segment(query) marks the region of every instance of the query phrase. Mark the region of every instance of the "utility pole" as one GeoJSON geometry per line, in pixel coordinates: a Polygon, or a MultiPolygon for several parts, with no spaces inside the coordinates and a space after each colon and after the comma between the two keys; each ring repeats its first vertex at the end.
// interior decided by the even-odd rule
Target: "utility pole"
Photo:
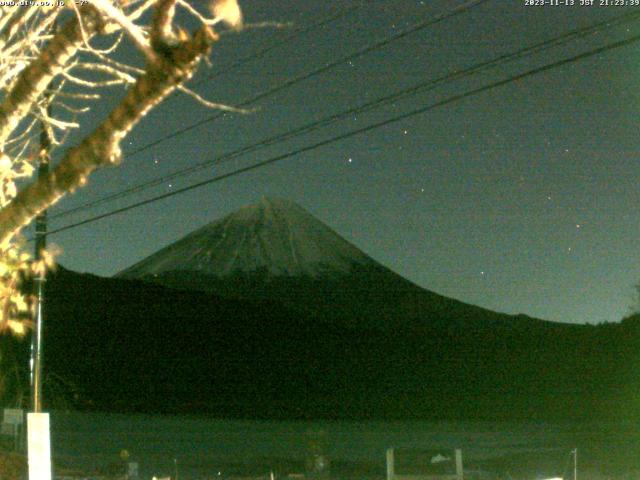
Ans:
{"type": "MultiPolygon", "coordinates": [[[[31,352],[31,411],[27,415],[27,439],[29,480],[52,480],[50,436],[50,419],[48,413],[42,413],[42,338],[44,310],[44,290],[46,279],[46,270],[40,267],[34,279],[34,288],[36,297],[35,324],[32,335],[31,352]]],[[[38,169],[38,179],[49,173],[50,156],[52,141],[45,117],[41,122],[40,143],[38,169]]],[[[41,261],[46,247],[47,223],[47,214],[46,209],[36,217],[35,228],[35,262],[41,261]]],[[[51,118],[51,94],[45,94],[46,110],[46,115],[51,118]]]]}
{"type": "MultiPolygon", "coordinates": [[[[42,405],[42,334],[44,307],[44,290],[46,279],[46,273],[41,269],[34,279],[34,288],[36,297],[35,326],[32,336],[31,355],[31,406],[34,413],[41,413],[42,405]]],[[[41,124],[39,158],[37,175],[39,179],[49,173],[50,153],[52,141],[44,119],[41,124]]],[[[35,219],[35,248],[34,257],[36,262],[42,260],[43,252],[46,247],[47,233],[47,211],[43,210],[35,219]]],[[[47,115],[51,116],[51,106],[49,102],[46,109],[47,115]]]]}

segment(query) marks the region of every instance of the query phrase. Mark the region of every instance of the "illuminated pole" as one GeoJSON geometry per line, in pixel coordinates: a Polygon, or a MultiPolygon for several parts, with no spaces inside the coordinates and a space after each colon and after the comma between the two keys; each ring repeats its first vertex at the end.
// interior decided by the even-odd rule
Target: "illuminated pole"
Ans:
{"type": "MultiPolygon", "coordinates": [[[[46,279],[46,272],[44,268],[38,268],[34,281],[34,287],[36,298],[35,323],[32,335],[31,352],[31,411],[27,415],[28,480],[52,480],[50,436],[50,421],[48,413],[42,413],[42,342],[44,299],[44,290],[46,279]]],[[[48,175],[52,142],[49,129],[46,123],[48,118],[43,118],[41,122],[40,143],[38,169],[38,178],[48,175]]],[[[46,209],[36,217],[35,226],[35,262],[41,261],[46,247],[47,223],[47,214],[46,209]]],[[[46,117],[51,117],[51,93],[45,93],[46,111],[46,117]]],[[[51,91],[51,83],[48,90],[51,91]]]]}
{"type": "MultiPolygon", "coordinates": [[[[46,280],[46,274],[44,269],[40,269],[34,280],[34,288],[36,296],[35,327],[32,335],[31,356],[31,406],[34,413],[41,413],[42,405],[42,335],[44,300],[44,288],[46,280]]],[[[38,178],[48,175],[50,160],[50,151],[52,142],[44,119],[41,124],[38,172],[38,178]]],[[[35,262],[41,261],[43,251],[46,247],[47,225],[47,211],[43,210],[35,219],[35,262]]],[[[51,106],[50,103],[47,107],[47,115],[51,116],[51,106]]]]}

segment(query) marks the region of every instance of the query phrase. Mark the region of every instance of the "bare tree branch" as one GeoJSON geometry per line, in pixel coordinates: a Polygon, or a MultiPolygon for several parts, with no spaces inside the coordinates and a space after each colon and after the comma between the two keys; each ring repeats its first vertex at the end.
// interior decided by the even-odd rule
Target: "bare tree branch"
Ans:
{"type": "MultiPolygon", "coordinates": [[[[53,78],[58,74],[77,51],[83,40],[83,30],[78,22],[70,19],[61,30],[41,53],[38,58],[21,72],[17,80],[0,105],[0,146],[6,141],[21,120],[38,100],[53,78]]],[[[85,15],[84,35],[92,35],[98,32],[103,26],[102,18],[92,9],[83,7],[85,15]]]]}
{"type": "Polygon", "coordinates": [[[242,27],[242,14],[236,0],[207,0],[214,18],[207,18],[196,9],[197,1],[177,0],[90,0],[90,4],[79,8],[75,2],[66,2],[75,14],[54,31],[54,26],[62,8],[18,8],[0,5],[0,334],[7,328],[18,334],[29,328],[31,315],[27,298],[18,288],[20,278],[25,273],[43,272],[52,261],[50,256],[39,262],[31,262],[17,233],[37,215],[66,194],[85,184],[89,175],[98,168],[116,164],[121,160],[120,143],[144,115],[178,87],[208,108],[229,108],[201,97],[183,85],[192,75],[218,37],[209,28],[220,21],[237,30],[242,27]],[[37,124],[46,129],[53,145],[65,143],[72,129],[79,127],[78,115],[89,110],[88,102],[101,99],[102,88],[116,84],[128,85],[124,98],[98,126],[78,144],[69,149],[53,170],[18,191],[16,179],[33,177],[35,160],[47,152],[35,146],[37,124]],[[113,55],[123,38],[129,38],[146,59],[142,68],[116,60],[113,55]],[[175,10],[178,3],[202,24],[202,28],[191,37],[176,24],[175,10]],[[106,47],[90,45],[95,36],[109,41],[112,33],[118,34],[106,47]],[[143,25],[149,8],[154,8],[150,26],[143,25]],[[53,113],[48,107],[53,104],[61,106],[53,113]]]}
{"type": "Polygon", "coordinates": [[[157,65],[150,66],[147,72],[137,80],[121,103],[96,130],[77,146],[70,150],[50,174],[39,179],[21,191],[9,205],[0,211],[0,245],[6,245],[20,228],[27,224],[40,212],[59,199],[62,195],[85,184],[90,173],[100,167],[119,163],[121,156],[119,142],[147,112],[156,105],[181,83],[192,75],[202,57],[208,53],[212,41],[216,38],[208,28],[204,27],[196,33],[192,39],[183,43],[173,52],[173,56],[164,60],[157,65]]]}
{"type": "Polygon", "coordinates": [[[230,112],[243,114],[247,114],[255,111],[255,109],[245,109],[210,101],[205,99],[196,92],[188,88],[183,85],[181,85],[176,88],[180,91],[189,96],[202,105],[208,108],[220,110],[230,112]]]}
{"type": "Polygon", "coordinates": [[[91,0],[92,4],[102,13],[108,18],[120,25],[126,34],[129,35],[132,40],[139,50],[142,51],[145,56],[151,62],[156,62],[156,56],[149,43],[145,37],[141,29],[136,25],[119,9],[113,6],[109,0],[91,0]]]}

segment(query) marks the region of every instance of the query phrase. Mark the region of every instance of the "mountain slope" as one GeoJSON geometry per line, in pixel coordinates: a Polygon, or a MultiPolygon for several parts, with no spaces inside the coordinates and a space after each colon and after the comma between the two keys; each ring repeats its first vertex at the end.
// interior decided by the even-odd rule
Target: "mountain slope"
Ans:
{"type": "Polygon", "coordinates": [[[263,198],[259,203],[247,206],[190,234],[120,273],[122,277],[137,278],[175,271],[186,271],[219,277],[263,271],[271,275],[286,275],[290,276],[305,275],[314,276],[347,273],[355,266],[368,265],[378,265],[363,253],[294,203],[286,200],[263,198]]]}
{"type": "Polygon", "coordinates": [[[388,329],[402,327],[421,328],[428,324],[442,323],[452,327],[467,328],[481,324],[483,328],[505,324],[524,327],[532,322],[540,322],[523,316],[515,317],[503,315],[436,294],[414,284],[375,261],[296,204],[287,200],[263,198],[259,203],[244,207],[194,232],[119,273],[116,277],[141,279],[180,289],[201,290],[230,298],[256,300],[275,300],[297,310],[308,312],[341,325],[388,329]]]}
{"type": "MultiPolygon", "coordinates": [[[[398,328],[386,331],[345,326],[308,313],[289,309],[273,301],[241,301],[225,299],[204,292],[182,291],[136,280],[108,279],[58,269],[47,281],[47,316],[45,322],[45,402],[57,399],[62,390],[73,405],[85,409],[128,412],[208,414],[220,417],[291,418],[559,419],[638,418],[639,321],[635,320],[597,327],[533,322],[526,328],[493,327],[468,329],[433,323],[422,329],[398,328]]],[[[28,351],[28,342],[16,343],[28,351]]]]}

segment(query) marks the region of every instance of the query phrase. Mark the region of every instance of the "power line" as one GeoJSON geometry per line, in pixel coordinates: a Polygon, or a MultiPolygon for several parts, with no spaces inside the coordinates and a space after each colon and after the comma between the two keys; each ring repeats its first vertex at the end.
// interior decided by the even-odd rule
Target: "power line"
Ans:
{"type": "Polygon", "coordinates": [[[232,63],[220,70],[206,76],[206,77],[194,82],[193,86],[196,86],[219,77],[232,71],[252,61],[263,57],[271,51],[281,46],[289,43],[296,38],[316,29],[347,16],[368,4],[372,3],[372,0],[362,0],[359,4],[346,8],[326,17],[308,26],[299,28],[289,35],[267,46],[232,63]]]}
{"type": "MultiPolygon", "coordinates": [[[[316,29],[347,16],[365,6],[372,3],[372,0],[361,0],[359,4],[338,11],[310,25],[298,29],[291,34],[275,42],[268,46],[258,50],[226,66],[222,69],[207,76],[193,83],[192,86],[197,86],[226,74],[252,61],[263,57],[269,52],[281,46],[289,43],[296,38],[306,34],[316,29]]],[[[157,144],[157,142],[152,145],[145,145],[134,151],[125,156],[130,158],[157,144]]],[[[50,218],[55,218],[68,215],[72,211],[65,211],[50,216],[50,218]]],[[[242,106],[255,101],[254,99],[250,99],[240,105],[242,106]]],[[[84,206],[73,208],[74,213],[79,208],[83,208],[84,206]]],[[[174,96],[167,100],[170,101],[178,97],[174,96]]],[[[188,128],[184,133],[189,130],[188,128]]],[[[219,115],[214,118],[218,118],[219,115]]]]}
{"type": "MultiPolygon", "coordinates": [[[[466,12],[490,0],[471,0],[441,14],[417,23],[386,38],[369,45],[353,53],[286,81],[268,90],[262,92],[240,103],[238,107],[244,107],[282,91],[304,81],[326,72],[339,65],[363,56],[414,33],[441,22],[466,12]]],[[[198,127],[222,117],[224,113],[217,113],[202,120],[177,130],[156,140],[142,146],[125,155],[125,158],[131,158],[159,144],[184,134],[198,127]]],[[[89,207],[85,204],[50,216],[56,218],[89,207]]]]}
{"type": "MultiPolygon", "coordinates": [[[[282,83],[238,104],[239,107],[244,107],[261,100],[332,69],[337,66],[365,55],[414,33],[458,15],[491,0],[472,0],[453,8],[445,13],[417,23],[391,36],[367,46],[355,52],[323,66],[282,83]]],[[[144,145],[134,150],[125,156],[130,158],[157,145],[219,118],[225,113],[218,113],[204,119],[144,145]]]]}
{"type": "Polygon", "coordinates": [[[195,172],[205,168],[237,157],[316,130],[334,123],[350,115],[362,113],[379,107],[429,90],[452,81],[476,74],[504,63],[523,58],[599,31],[604,27],[611,28],[640,18],[640,10],[630,13],[621,15],[612,19],[574,30],[553,38],[521,49],[512,53],[508,53],[440,77],[399,91],[389,95],[323,118],[230,152],[224,154],[220,156],[148,181],[58,213],[52,218],[59,218],[137,193],[169,181],[195,172]]]}
{"type": "Polygon", "coordinates": [[[137,208],[167,198],[250,171],[266,166],[302,153],[308,152],[333,143],[389,125],[449,104],[496,88],[541,73],[618,48],[640,41],[640,35],[636,35],[626,39],[597,48],[574,56],[532,69],[520,74],[476,88],[461,94],[455,95],[435,103],[415,109],[410,111],[367,126],[338,135],[286,153],[275,156],[261,162],[248,166],[202,181],[198,182],[177,190],[160,195],[68,225],[50,231],[49,235],[54,234],[137,208]]]}

